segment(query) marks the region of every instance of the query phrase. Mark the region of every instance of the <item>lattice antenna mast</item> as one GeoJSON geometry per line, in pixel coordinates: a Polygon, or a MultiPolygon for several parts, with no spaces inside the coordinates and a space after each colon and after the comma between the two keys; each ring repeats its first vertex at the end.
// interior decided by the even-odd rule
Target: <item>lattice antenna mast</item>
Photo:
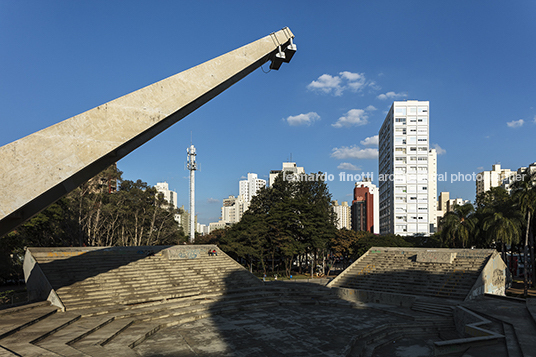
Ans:
{"type": "Polygon", "coordinates": [[[193,144],[187,149],[188,156],[187,154],[187,168],[190,172],[190,235],[189,242],[193,244],[195,240],[195,233],[196,229],[195,224],[195,172],[197,168],[196,157],[196,150],[193,144]]]}

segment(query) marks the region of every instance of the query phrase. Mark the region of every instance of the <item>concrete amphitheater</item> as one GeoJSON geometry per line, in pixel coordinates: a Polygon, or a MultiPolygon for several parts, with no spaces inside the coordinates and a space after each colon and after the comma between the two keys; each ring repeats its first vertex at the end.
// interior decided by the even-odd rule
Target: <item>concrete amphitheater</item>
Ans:
{"type": "Polygon", "coordinates": [[[0,311],[0,356],[350,356],[536,356],[536,307],[531,302],[503,296],[507,282],[505,265],[495,250],[400,248],[374,247],[328,284],[280,281],[264,284],[214,245],[192,246],[58,248],[27,248],[24,266],[28,291],[36,302],[0,311]],[[210,257],[207,252],[214,249],[219,253],[210,257]]]}

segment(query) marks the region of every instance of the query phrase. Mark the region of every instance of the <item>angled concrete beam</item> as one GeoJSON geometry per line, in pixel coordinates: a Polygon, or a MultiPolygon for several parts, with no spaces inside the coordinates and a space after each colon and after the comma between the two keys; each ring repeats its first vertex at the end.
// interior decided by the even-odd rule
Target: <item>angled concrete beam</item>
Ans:
{"type": "Polygon", "coordinates": [[[285,51],[292,55],[296,47],[292,43],[293,34],[287,27],[263,38],[187,70],[51,126],[0,148],[0,236],[10,231],[83,183],[192,112],[268,61],[277,61],[285,51]]]}

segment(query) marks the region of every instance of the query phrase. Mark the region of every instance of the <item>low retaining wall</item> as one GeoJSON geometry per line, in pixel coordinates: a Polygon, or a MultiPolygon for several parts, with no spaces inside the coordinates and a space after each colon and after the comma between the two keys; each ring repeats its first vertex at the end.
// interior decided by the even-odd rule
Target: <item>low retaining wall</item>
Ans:
{"type": "Polygon", "coordinates": [[[506,288],[509,284],[506,265],[503,261],[499,253],[495,251],[486,264],[477,280],[471,289],[465,300],[472,300],[485,294],[489,294],[505,296],[506,294],[506,288]]]}
{"type": "Polygon", "coordinates": [[[52,305],[56,306],[62,310],[60,311],[65,311],[65,306],[55,291],[28,248],[25,254],[25,258],[23,264],[23,268],[26,285],[30,301],[41,301],[46,300],[50,301],[52,305]]]}
{"type": "Polygon", "coordinates": [[[182,259],[194,259],[209,256],[209,251],[216,250],[219,255],[221,252],[216,245],[188,245],[180,246],[182,245],[177,245],[165,249],[164,253],[169,260],[182,259]]]}
{"type": "Polygon", "coordinates": [[[335,290],[338,297],[345,300],[355,302],[366,302],[386,304],[391,305],[405,307],[411,307],[416,299],[416,296],[410,295],[392,293],[371,291],[367,290],[359,290],[344,288],[332,288],[335,290]]]}
{"type": "Polygon", "coordinates": [[[424,263],[441,263],[452,264],[453,260],[456,258],[457,254],[456,252],[445,252],[430,250],[425,251],[421,251],[417,252],[416,261],[424,263]]]}
{"type": "Polygon", "coordinates": [[[457,306],[454,312],[454,321],[456,329],[460,334],[467,337],[451,340],[434,342],[435,351],[435,355],[442,355],[466,351],[471,346],[489,345],[497,343],[501,339],[505,339],[504,335],[499,334],[481,327],[490,323],[490,321],[475,313],[461,306],[457,306]]]}

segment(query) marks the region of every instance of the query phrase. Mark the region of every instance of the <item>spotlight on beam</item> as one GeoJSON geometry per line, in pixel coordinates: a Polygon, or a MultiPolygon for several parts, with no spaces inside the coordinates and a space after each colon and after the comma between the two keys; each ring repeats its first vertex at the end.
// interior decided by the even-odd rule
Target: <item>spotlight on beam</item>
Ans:
{"type": "Polygon", "coordinates": [[[290,39],[290,43],[286,48],[284,51],[285,57],[285,58],[284,62],[289,63],[292,58],[296,52],[297,50],[297,46],[294,44],[293,43],[292,39],[290,39]]]}
{"type": "Polygon", "coordinates": [[[285,52],[282,52],[281,47],[282,46],[278,46],[279,52],[275,54],[271,60],[272,61],[269,68],[271,69],[278,70],[281,66],[283,62],[288,62],[286,59],[285,52]]]}

